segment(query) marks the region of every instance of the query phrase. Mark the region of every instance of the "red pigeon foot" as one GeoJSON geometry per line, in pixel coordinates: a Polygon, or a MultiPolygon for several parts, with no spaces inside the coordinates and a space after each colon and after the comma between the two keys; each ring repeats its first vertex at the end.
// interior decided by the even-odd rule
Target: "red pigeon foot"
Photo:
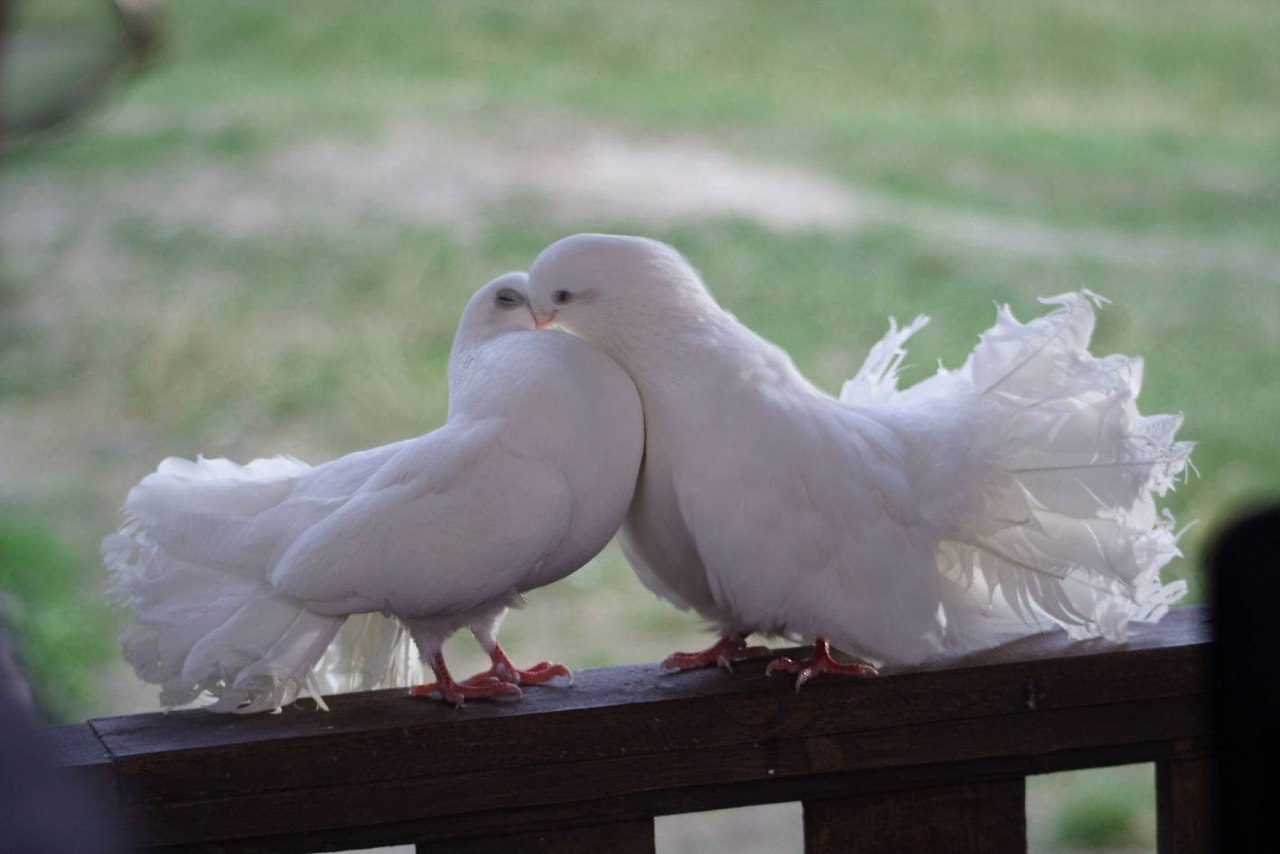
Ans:
{"type": "Polygon", "coordinates": [[[878,671],[874,666],[861,662],[842,663],[832,657],[829,643],[824,639],[818,637],[815,641],[813,654],[808,660],[797,662],[787,657],[780,657],[771,662],[766,669],[766,675],[771,675],[777,671],[781,671],[798,674],[795,686],[797,691],[808,681],[823,672],[849,676],[862,676],[877,675],[878,671]]]}
{"type": "Polygon", "coordinates": [[[736,638],[726,637],[707,649],[699,652],[676,652],[666,658],[661,665],[662,669],[683,670],[696,669],[713,665],[732,670],[732,662],[762,657],[769,653],[768,648],[763,646],[745,646],[745,635],[736,638]]]}
{"type": "Polygon", "coordinates": [[[461,707],[467,699],[480,699],[501,696],[521,696],[522,692],[516,684],[483,674],[459,683],[452,678],[444,662],[442,654],[437,653],[432,662],[432,668],[438,680],[434,683],[412,686],[409,690],[410,696],[427,696],[433,693],[439,693],[446,701],[451,703],[456,707],[461,707]]]}
{"type": "Polygon", "coordinates": [[[467,680],[466,685],[479,680],[494,679],[519,685],[537,685],[545,683],[559,676],[565,677],[572,686],[574,679],[571,671],[566,665],[543,661],[528,669],[519,668],[513,663],[499,644],[495,644],[491,657],[492,665],[490,669],[467,680]]]}

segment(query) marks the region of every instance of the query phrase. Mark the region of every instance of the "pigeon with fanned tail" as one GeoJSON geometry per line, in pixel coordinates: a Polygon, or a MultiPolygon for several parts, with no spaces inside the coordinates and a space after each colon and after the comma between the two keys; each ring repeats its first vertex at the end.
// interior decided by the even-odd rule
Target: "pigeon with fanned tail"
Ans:
{"type": "Polygon", "coordinates": [[[620,526],[634,489],[644,440],[638,394],[626,373],[603,353],[569,334],[536,332],[522,273],[512,273],[487,284],[471,298],[459,324],[449,362],[450,408],[447,424],[424,436],[345,456],[314,468],[285,456],[238,465],[222,459],[168,459],[130,491],[124,508],[128,521],[102,545],[116,595],[136,611],[136,623],[121,637],[124,654],[142,679],[161,685],[161,704],[172,708],[211,694],[215,711],[277,710],[306,692],[322,704],[321,693],[406,684],[417,676],[406,633],[436,677],[435,684],[415,686],[414,693],[437,691],[449,701],[520,693],[518,686],[571,675],[565,666],[545,662],[527,671],[514,667],[496,640],[497,624],[522,593],[565,577],[600,551],[620,526]],[[452,679],[440,651],[445,638],[468,626],[494,662],[490,671],[462,682],[452,679]]]}
{"type": "Polygon", "coordinates": [[[640,391],[646,422],[646,450],[639,486],[619,539],[640,579],[655,593],[710,620],[723,639],[704,653],[675,653],[664,664],[681,670],[764,654],[744,641],[753,632],[816,642],[811,660],[775,660],[770,669],[797,673],[799,685],[821,672],[869,674],[879,662],[916,663],[939,654],[984,648],[1013,632],[1064,628],[1074,636],[1122,639],[1130,621],[1156,621],[1185,590],[1181,582],[1161,583],[1160,569],[1178,553],[1172,520],[1157,513],[1152,495],[1167,491],[1187,464],[1192,444],[1173,440],[1180,416],[1141,417],[1135,403],[1142,377],[1142,361],[1121,356],[1095,357],[1088,350],[1098,298],[1085,291],[1045,300],[1055,310],[1024,324],[1004,308],[963,366],[899,391],[896,383],[906,341],[927,319],[891,329],[838,399],[810,384],[783,351],[754,333],[718,305],[692,267],[670,246],[642,238],[578,234],[546,248],[530,269],[529,295],[540,324],[556,323],[599,346],[628,371],[640,391]],[[865,661],[843,662],[831,656],[831,646],[865,661]]]}

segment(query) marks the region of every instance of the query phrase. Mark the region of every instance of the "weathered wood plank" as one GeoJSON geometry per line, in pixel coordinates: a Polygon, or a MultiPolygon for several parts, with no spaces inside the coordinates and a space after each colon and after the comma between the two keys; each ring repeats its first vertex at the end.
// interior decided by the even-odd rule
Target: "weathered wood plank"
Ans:
{"type": "Polygon", "coordinates": [[[1052,754],[1147,741],[1153,736],[1167,741],[1193,737],[1204,728],[1200,706],[1173,699],[1153,701],[1119,708],[1103,707],[957,722],[945,728],[927,724],[804,740],[766,740],[759,743],[684,753],[667,753],[481,772],[256,794],[252,796],[127,805],[130,823],[155,829],[145,837],[154,844],[180,844],[220,833],[233,837],[281,834],[319,827],[357,826],[507,807],[537,807],[649,791],[780,779],[817,773],[843,773],[945,762],[962,764],[993,757],[1036,755],[1052,769],[1052,754]],[[226,826],[229,812],[237,816],[234,826],[226,826]]]}
{"type": "Polygon", "coordinates": [[[1164,757],[1156,763],[1157,816],[1157,846],[1160,854],[1215,854],[1218,848],[1213,819],[1213,779],[1210,758],[1203,755],[1164,757]]]}
{"type": "MultiPolygon", "coordinates": [[[[915,722],[945,721],[1181,695],[1204,678],[1203,655],[1182,655],[1198,646],[1144,647],[1149,630],[1124,652],[1098,643],[1066,644],[1058,634],[1038,641],[1043,650],[1036,659],[991,664],[1004,650],[950,669],[889,673],[877,679],[816,681],[797,694],[783,680],[764,677],[762,663],[742,667],[730,675],[716,670],[662,677],[652,665],[582,671],[576,689],[532,688],[521,703],[472,704],[462,711],[392,691],[333,697],[328,715],[305,708],[287,709],[282,715],[233,718],[198,711],[134,716],[92,722],[120,763],[123,798],[130,801],[203,798],[456,773],[709,748],[783,738],[866,730],[915,722]],[[605,732],[625,733],[625,738],[583,738],[605,732]]],[[[1190,620],[1169,618],[1168,634],[1181,638],[1190,620]]],[[[1032,654],[1033,646],[1026,641],[1017,643],[1021,654],[1032,654]]]]}
{"type": "Polygon", "coordinates": [[[917,854],[921,852],[947,852],[951,854],[1015,854],[1026,851],[1025,781],[1019,778],[862,794],[839,799],[809,800],[804,803],[805,854],[917,854]]]}
{"type": "Polygon", "coordinates": [[[1194,754],[1203,752],[1205,744],[1180,740],[1056,753],[1048,757],[1014,756],[973,762],[880,769],[838,774],[824,774],[640,792],[570,803],[496,809],[374,825],[224,841],[217,848],[224,854],[256,854],[262,852],[307,854],[398,843],[418,838],[440,842],[486,835],[523,833],[580,822],[585,814],[601,821],[617,821],[663,815],[773,803],[839,798],[863,792],[899,791],[916,787],[1005,780],[1034,773],[1131,764],[1185,751],[1194,754]]]}
{"type": "Polygon", "coordinates": [[[1208,727],[1204,712],[1206,633],[1203,609],[1182,609],[1156,627],[1141,627],[1125,648],[1096,642],[1070,644],[1062,634],[1023,640],[978,656],[864,680],[818,680],[796,694],[785,681],[764,678],[762,664],[664,677],[651,665],[582,672],[575,689],[534,688],[518,703],[476,703],[461,711],[389,691],[333,697],[329,714],[298,708],[276,716],[219,716],[199,711],[92,721],[118,779],[122,812],[147,846],[217,843],[231,850],[317,850],[418,839],[446,841],[628,820],[671,812],[1018,777],[1028,773],[1205,752],[1208,727]]]}

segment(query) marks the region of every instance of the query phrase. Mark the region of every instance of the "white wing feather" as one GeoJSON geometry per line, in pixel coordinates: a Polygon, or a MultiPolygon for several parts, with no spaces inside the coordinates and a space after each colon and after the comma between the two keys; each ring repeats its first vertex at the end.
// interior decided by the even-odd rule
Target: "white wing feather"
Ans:
{"type": "Polygon", "coordinates": [[[312,610],[328,613],[391,611],[423,617],[467,612],[495,599],[513,598],[530,569],[563,538],[570,522],[572,503],[563,474],[541,461],[515,456],[503,443],[504,420],[453,423],[404,448],[340,508],[301,534],[279,561],[269,580],[280,593],[305,601],[312,610]]]}

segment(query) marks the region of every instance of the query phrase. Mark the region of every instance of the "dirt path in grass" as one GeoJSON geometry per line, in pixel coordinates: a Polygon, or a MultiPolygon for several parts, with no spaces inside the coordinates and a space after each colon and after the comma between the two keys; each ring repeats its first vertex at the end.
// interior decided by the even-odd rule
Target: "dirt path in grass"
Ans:
{"type": "Polygon", "coordinates": [[[492,213],[512,204],[541,204],[548,214],[575,225],[589,220],[630,222],[657,226],[712,217],[738,217],[782,233],[810,229],[844,233],[880,221],[910,229],[942,242],[1014,255],[1046,258],[1085,257],[1116,265],[1168,269],[1220,270],[1252,278],[1280,281],[1280,254],[1256,246],[1136,235],[1102,227],[1063,227],[1042,222],[989,215],[865,191],[811,168],[739,156],[696,137],[629,136],[609,128],[535,125],[533,133],[484,135],[421,124],[399,123],[378,140],[359,143],[331,139],[303,143],[274,157],[271,168],[276,176],[325,191],[365,214],[393,211],[413,219],[466,231],[480,227],[492,213]]]}
{"type": "Polygon", "coordinates": [[[1280,253],[1256,244],[1141,235],[1102,227],[1066,227],[1029,219],[992,215],[860,189],[816,169],[740,155],[700,137],[630,134],[614,128],[545,117],[518,123],[519,132],[401,120],[362,140],[317,137],[277,150],[239,170],[206,163],[169,165],[123,183],[111,175],[61,185],[41,177],[11,180],[0,214],[0,250],[11,259],[54,243],[87,209],[235,238],[278,231],[352,234],[357,229],[404,223],[451,230],[466,238],[513,211],[553,219],[569,230],[620,223],[656,227],[715,218],[741,218],[781,233],[809,230],[845,233],[874,222],[900,226],[945,244],[1035,258],[1089,258],[1114,265],[1161,269],[1215,270],[1250,279],[1280,282],[1280,253]]]}
{"type": "Polygon", "coordinates": [[[380,140],[362,143],[326,139],[304,143],[275,157],[271,167],[277,175],[329,192],[366,212],[394,210],[408,217],[463,230],[477,229],[492,212],[525,199],[541,202],[551,214],[572,224],[590,219],[623,221],[657,226],[712,217],[739,217],[779,232],[811,229],[845,233],[873,221],[901,226],[940,241],[1013,255],[1048,258],[1086,257],[1121,266],[1221,270],[1253,278],[1280,280],[1280,254],[1255,246],[1135,235],[1100,227],[1062,227],[1032,220],[988,215],[861,190],[814,169],[739,156],[698,138],[630,136],[604,127],[538,127],[529,135],[472,134],[427,125],[404,123],[393,126],[380,140]]]}

